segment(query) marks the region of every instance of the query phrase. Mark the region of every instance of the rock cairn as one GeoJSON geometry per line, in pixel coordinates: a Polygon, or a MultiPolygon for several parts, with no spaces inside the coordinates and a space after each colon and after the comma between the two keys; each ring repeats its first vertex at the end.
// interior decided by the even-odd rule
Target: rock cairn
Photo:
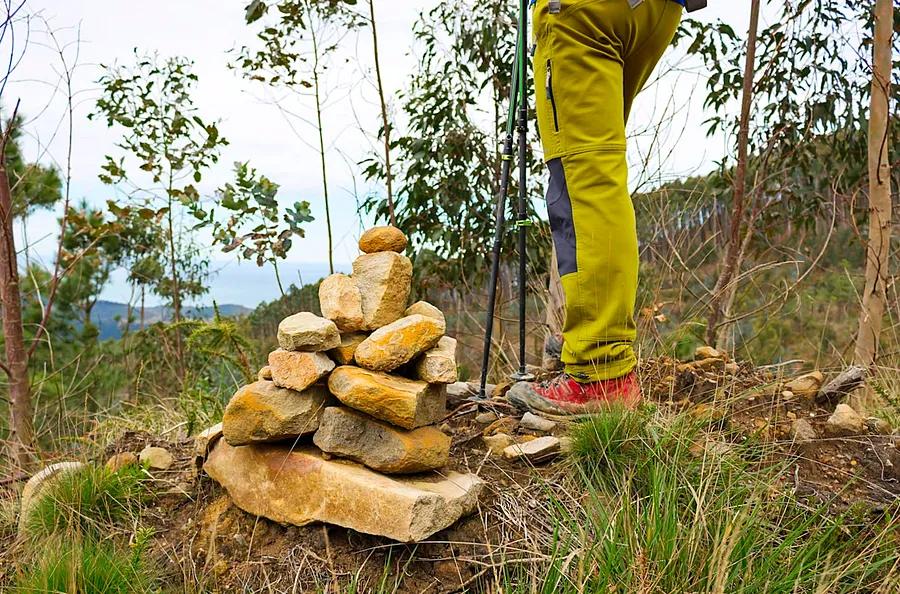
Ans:
{"type": "Polygon", "coordinates": [[[422,301],[407,307],[412,279],[412,262],[403,255],[408,239],[393,226],[369,229],[358,242],[363,254],[354,262],[352,275],[334,274],[321,281],[319,295],[322,317],[304,311],[283,319],[278,328],[278,349],[272,352],[257,381],[238,390],[226,407],[221,428],[223,438],[212,446],[203,469],[226,488],[237,507],[278,522],[300,525],[321,521],[406,542],[422,540],[474,510],[483,483],[474,475],[441,471],[449,459],[450,438],[435,426],[446,413],[446,385],[457,381],[456,340],[445,335],[446,321],[440,309],[422,301]]]}

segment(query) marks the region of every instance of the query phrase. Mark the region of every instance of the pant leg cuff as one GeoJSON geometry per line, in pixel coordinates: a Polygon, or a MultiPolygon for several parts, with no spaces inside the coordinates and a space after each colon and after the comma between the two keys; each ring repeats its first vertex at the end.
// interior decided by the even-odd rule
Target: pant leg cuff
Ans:
{"type": "Polygon", "coordinates": [[[637,358],[633,355],[624,359],[610,363],[566,364],[565,368],[565,372],[581,383],[587,383],[614,379],[625,376],[635,369],[637,365],[637,358]]]}

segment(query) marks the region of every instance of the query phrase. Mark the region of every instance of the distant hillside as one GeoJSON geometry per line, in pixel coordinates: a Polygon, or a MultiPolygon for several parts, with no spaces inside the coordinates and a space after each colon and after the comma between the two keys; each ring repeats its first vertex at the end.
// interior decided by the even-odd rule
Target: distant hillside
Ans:
{"type": "MultiPolygon", "coordinates": [[[[112,339],[119,338],[122,333],[122,324],[128,313],[128,304],[102,300],[97,302],[93,309],[91,317],[92,321],[99,329],[101,339],[112,339]]],[[[171,319],[171,311],[165,306],[145,307],[144,317],[146,325],[171,319]]],[[[253,310],[244,306],[232,304],[223,304],[218,306],[221,316],[235,317],[249,314],[253,310]]],[[[213,306],[188,307],[184,311],[185,317],[200,319],[211,319],[214,313],[213,306]]],[[[132,329],[138,329],[140,320],[132,324],[132,329]]],[[[132,313],[136,318],[140,311],[136,310],[132,313]]]]}

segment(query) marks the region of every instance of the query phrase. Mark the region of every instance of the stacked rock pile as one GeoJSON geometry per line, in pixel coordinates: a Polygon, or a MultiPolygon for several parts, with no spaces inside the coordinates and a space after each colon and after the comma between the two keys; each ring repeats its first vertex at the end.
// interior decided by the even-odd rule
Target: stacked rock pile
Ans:
{"type": "Polygon", "coordinates": [[[434,425],[446,414],[446,385],[457,381],[456,340],[445,335],[446,323],[441,310],[423,301],[407,307],[412,277],[412,262],[401,253],[407,245],[407,238],[395,227],[381,227],[368,230],[358,242],[363,253],[354,263],[352,275],[334,274],[323,280],[318,291],[322,317],[306,311],[285,318],[278,327],[278,349],[269,354],[267,367],[261,369],[258,381],[241,388],[227,405],[222,422],[223,439],[213,447],[203,468],[227,489],[234,503],[246,511],[277,521],[299,525],[321,521],[405,541],[421,540],[446,527],[474,509],[482,484],[476,476],[440,471],[448,462],[451,439],[434,425]]]}

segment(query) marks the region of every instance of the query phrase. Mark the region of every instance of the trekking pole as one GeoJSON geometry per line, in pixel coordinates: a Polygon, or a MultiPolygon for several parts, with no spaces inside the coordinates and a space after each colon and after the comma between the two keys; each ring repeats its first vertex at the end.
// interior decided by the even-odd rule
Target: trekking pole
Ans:
{"type": "Polygon", "coordinates": [[[494,312],[499,275],[500,259],[505,223],[505,212],[509,186],[513,153],[513,136],[516,125],[516,115],[518,111],[520,188],[517,224],[519,228],[520,274],[520,370],[516,377],[524,372],[524,295],[523,297],[525,265],[524,259],[525,225],[520,222],[524,219],[523,210],[525,170],[524,165],[527,112],[527,69],[527,0],[520,0],[519,9],[519,23],[514,63],[512,71],[506,132],[501,159],[501,173],[495,213],[495,228],[492,250],[492,261],[489,285],[479,394],[477,399],[487,399],[486,388],[492,342],[494,312]]]}
{"type": "Polygon", "coordinates": [[[526,367],[526,328],[527,292],[527,231],[532,222],[528,217],[527,208],[527,138],[528,94],[527,65],[528,61],[527,42],[528,23],[527,18],[527,0],[520,0],[520,37],[521,51],[517,52],[519,77],[518,81],[518,109],[519,113],[518,122],[518,163],[519,171],[518,208],[516,225],[518,234],[519,269],[518,273],[519,305],[519,371],[510,377],[515,381],[531,381],[535,377],[528,373],[526,367]]]}

